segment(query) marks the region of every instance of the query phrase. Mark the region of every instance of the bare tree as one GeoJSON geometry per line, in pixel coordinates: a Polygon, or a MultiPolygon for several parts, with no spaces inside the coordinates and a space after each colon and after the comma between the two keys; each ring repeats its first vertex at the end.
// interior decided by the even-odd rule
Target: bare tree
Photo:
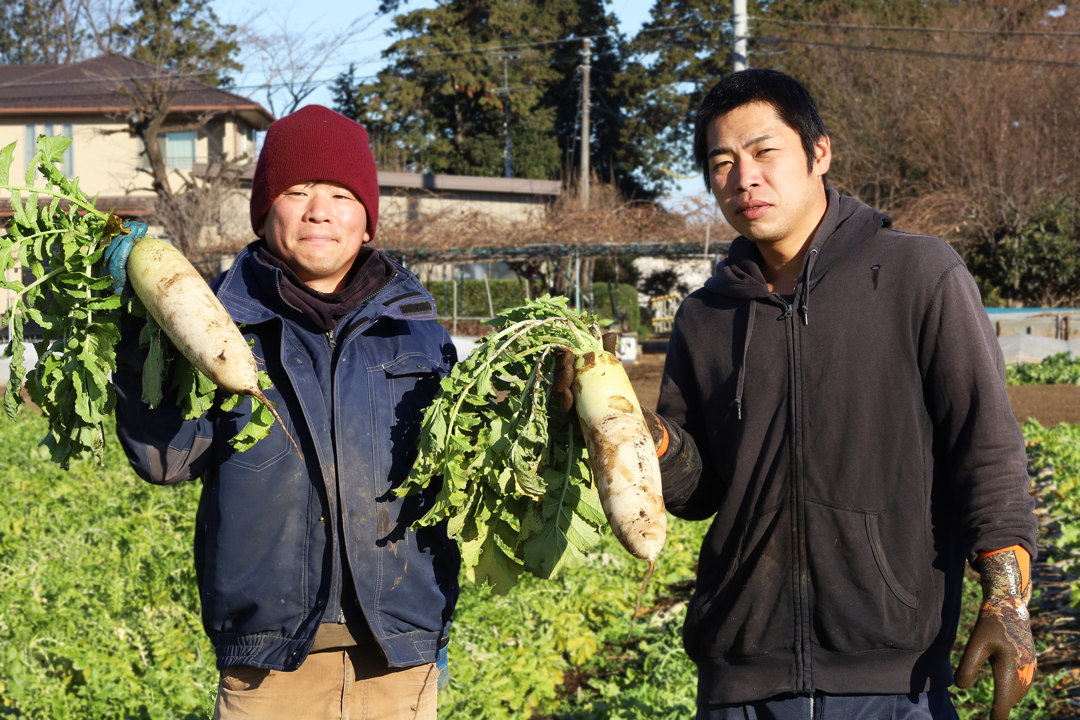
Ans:
{"type": "MultiPolygon", "coordinates": [[[[143,143],[148,167],[140,168],[151,176],[151,188],[157,195],[157,211],[165,217],[188,210],[191,202],[173,191],[166,159],[158,139],[159,134],[203,129],[218,112],[212,111],[184,115],[173,112],[174,103],[181,93],[201,94],[212,88],[228,87],[232,82],[225,73],[243,68],[234,58],[240,46],[232,39],[236,26],[220,23],[207,0],[131,0],[129,13],[115,0],[78,0],[88,8],[94,8],[102,22],[94,24],[94,36],[99,48],[115,55],[105,65],[113,92],[128,99],[127,107],[117,113],[128,127],[103,132],[134,133],[143,143]],[[117,49],[130,49],[131,59],[115,54],[117,49]]],[[[201,243],[201,229],[186,230],[191,225],[176,225],[173,241],[183,253],[193,252],[201,243]]],[[[194,189],[185,185],[185,192],[194,189]]]]}
{"type": "Polygon", "coordinates": [[[247,48],[249,64],[265,68],[266,78],[259,90],[265,90],[270,112],[278,117],[294,112],[306,98],[324,83],[315,77],[343,47],[371,26],[376,17],[374,13],[365,13],[343,26],[331,31],[323,30],[326,20],[316,20],[302,26],[293,21],[291,9],[283,13],[271,9],[266,18],[273,27],[271,32],[262,32],[254,29],[254,20],[241,27],[241,44],[247,48]]]}
{"type": "Polygon", "coordinates": [[[184,254],[208,281],[218,274],[221,256],[233,256],[253,237],[247,224],[248,197],[239,190],[239,166],[247,158],[241,158],[236,162],[223,161],[210,164],[207,172],[203,177],[183,176],[182,185],[169,201],[157,203],[151,222],[163,227],[164,233],[184,254]]]}
{"type": "Polygon", "coordinates": [[[68,2],[77,3],[77,8],[93,41],[94,49],[99,53],[126,53],[130,48],[130,42],[121,34],[120,30],[126,21],[130,20],[130,3],[123,0],[64,0],[68,2]]]}
{"type": "Polygon", "coordinates": [[[1080,31],[1080,19],[1073,11],[1057,17],[1046,14],[1050,4],[1006,0],[993,6],[970,3],[929,3],[918,21],[888,15],[889,5],[875,15],[864,10],[830,11],[826,5],[811,19],[826,26],[781,27],[786,70],[805,82],[818,100],[834,144],[829,183],[892,214],[900,228],[934,234],[954,241],[985,237],[1004,225],[1023,225],[1040,206],[1039,189],[1047,196],[1074,195],[1080,187],[1080,74],[1080,45],[1068,34],[1080,31]],[[901,25],[940,28],[936,31],[888,31],[880,27],[901,25]]]}

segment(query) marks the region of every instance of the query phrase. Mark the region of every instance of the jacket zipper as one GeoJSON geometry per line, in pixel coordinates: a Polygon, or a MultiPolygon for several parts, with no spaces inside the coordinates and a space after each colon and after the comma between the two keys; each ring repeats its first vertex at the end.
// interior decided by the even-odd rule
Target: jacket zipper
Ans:
{"type": "MultiPolygon", "coordinates": [[[[368,302],[384,290],[398,275],[396,269],[393,274],[377,289],[373,293],[363,300],[361,304],[368,302]]],[[[344,335],[339,338],[339,342],[343,342],[357,330],[367,325],[370,319],[364,319],[364,320],[349,327],[344,335]]]]}
{"type": "MultiPolygon", "coordinates": [[[[368,318],[347,328],[344,334],[335,338],[335,330],[326,332],[331,352],[331,400],[332,428],[337,428],[336,412],[337,404],[333,400],[336,396],[336,346],[342,343],[358,329],[368,325],[368,318]]],[[[351,564],[344,525],[346,521],[347,513],[340,487],[335,487],[338,513],[341,521],[338,531],[340,548],[334,546],[332,551],[338,555],[339,562],[351,564]]],[[[346,588],[342,578],[331,577],[331,588],[336,582],[338,588],[339,624],[346,623],[343,608],[343,597],[345,592],[355,592],[355,586],[346,588]]],[[[398,275],[396,268],[392,275],[359,304],[364,305],[389,286],[398,275]]],[[[339,467],[339,457],[334,457],[335,468],[339,467]]],[[[339,478],[335,470],[334,482],[338,486],[339,478]]],[[[336,456],[338,452],[338,446],[335,440],[334,445],[336,456]]],[[[360,598],[356,597],[357,603],[360,604],[360,598]]]]}
{"type": "MultiPolygon", "coordinates": [[[[344,615],[341,596],[346,590],[344,586],[332,573],[331,582],[331,587],[338,582],[338,623],[345,623],[346,619],[344,615]]],[[[363,300],[361,304],[368,302],[392,283],[397,277],[399,273],[395,270],[392,275],[382,283],[379,287],[363,300]]],[[[338,343],[334,330],[325,332],[332,355],[338,343]]],[[[277,284],[278,295],[284,303],[298,312],[302,312],[285,298],[281,289],[281,282],[279,277],[277,284]]],[[[366,325],[367,320],[352,326],[340,340],[343,341],[356,330],[366,325]]],[[[341,511],[340,516],[345,517],[340,492],[335,492],[338,507],[341,511]]],[[[342,537],[337,539],[345,550],[344,559],[348,563],[348,554],[347,545],[342,537]]],[[[340,549],[336,547],[332,537],[331,542],[332,552],[340,553],[340,549]]],[[[334,367],[331,371],[332,393],[333,395],[333,387],[334,367]]],[[[335,472],[335,486],[337,481],[335,472]]],[[[343,531],[343,527],[336,530],[343,531]]]]}
{"type": "Polygon", "coordinates": [[[801,430],[801,388],[799,383],[801,362],[801,349],[799,341],[799,324],[793,303],[784,302],[786,307],[785,318],[788,323],[792,357],[790,375],[791,429],[791,487],[794,579],[795,583],[796,618],[795,639],[797,682],[796,692],[812,691],[812,685],[809,652],[809,596],[807,586],[807,574],[804,530],[805,524],[803,500],[801,430]]]}

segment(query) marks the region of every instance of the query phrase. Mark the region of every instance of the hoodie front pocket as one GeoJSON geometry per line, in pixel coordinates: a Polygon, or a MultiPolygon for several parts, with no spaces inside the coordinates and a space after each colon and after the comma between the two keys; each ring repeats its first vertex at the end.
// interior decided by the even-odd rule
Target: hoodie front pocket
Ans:
{"type": "Polygon", "coordinates": [[[806,502],[806,535],[812,626],[811,641],[825,649],[840,652],[854,652],[878,649],[917,649],[915,640],[918,623],[918,598],[901,585],[889,563],[877,529],[878,518],[876,514],[806,502]]]}
{"type": "Polygon", "coordinates": [[[763,513],[746,524],[738,536],[730,563],[723,573],[708,578],[699,567],[699,590],[691,601],[684,631],[684,646],[691,659],[699,661],[706,657],[742,658],[759,656],[791,647],[794,618],[792,595],[790,515],[786,503],[763,513]]]}

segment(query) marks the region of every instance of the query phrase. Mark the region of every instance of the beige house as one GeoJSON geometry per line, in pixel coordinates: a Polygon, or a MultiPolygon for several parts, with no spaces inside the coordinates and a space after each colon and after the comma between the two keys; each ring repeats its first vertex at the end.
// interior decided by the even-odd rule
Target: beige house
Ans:
{"type": "MultiPolygon", "coordinates": [[[[131,92],[134,82],[145,82],[159,70],[121,55],[110,54],[70,65],[0,65],[0,148],[17,142],[11,178],[24,177],[34,153],[38,134],[70,136],[74,141],[64,156],[63,169],[67,175],[80,177],[80,187],[92,197],[98,195],[98,207],[114,209],[119,216],[136,218],[152,213],[156,198],[152,190],[144,146],[130,125],[133,103],[131,92]]],[[[165,128],[192,124],[192,120],[208,120],[201,129],[159,134],[173,189],[179,189],[196,164],[211,161],[253,159],[255,152],[254,132],[266,129],[274,119],[267,110],[247,98],[188,79],[182,79],[165,128]]],[[[0,222],[11,215],[10,199],[0,196],[0,222]]],[[[10,291],[0,291],[0,314],[8,308],[10,291]]],[[[10,270],[11,280],[22,271],[10,270]]],[[[0,344],[7,338],[0,329],[0,344]]]]}
{"type": "MultiPolygon", "coordinates": [[[[99,195],[98,206],[114,208],[120,216],[135,217],[152,212],[154,200],[145,149],[130,124],[133,84],[146,81],[160,70],[122,55],[109,54],[70,65],[0,65],[0,148],[18,142],[11,176],[19,177],[26,173],[38,134],[63,135],[74,139],[62,163],[66,174],[80,177],[80,185],[90,196],[99,195]]],[[[182,80],[166,125],[181,126],[198,119],[208,119],[202,129],[159,134],[174,188],[179,188],[195,164],[216,160],[253,158],[255,151],[254,132],[266,129],[274,118],[260,105],[244,97],[189,79],[182,80]]],[[[10,216],[10,202],[0,197],[0,217],[10,216]]]]}
{"type": "MultiPolygon", "coordinates": [[[[540,221],[548,206],[563,190],[560,181],[377,171],[380,194],[379,221],[381,225],[388,223],[417,223],[418,228],[428,219],[438,216],[473,214],[491,216],[513,223],[531,223],[540,221]]],[[[443,263],[422,263],[411,268],[422,280],[441,279],[452,265],[443,263]]],[[[241,169],[240,184],[242,188],[250,188],[255,167],[249,165],[241,169]]],[[[217,166],[196,164],[193,171],[197,175],[212,174],[219,171],[217,166]]]]}
{"type": "MultiPolygon", "coordinates": [[[[397,221],[422,222],[425,217],[452,214],[479,213],[509,221],[526,223],[538,221],[546,210],[547,204],[561,193],[561,182],[529,179],[446,175],[377,171],[380,194],[379,221],[397,221]]],[[[212,164],[195,163],[193,171],[198,177],[219,172],[219,167],[212,164]]],[[[242,188],[250,188],[255,168],[249,165],[242,168],[239,180],[242,188]]]]}

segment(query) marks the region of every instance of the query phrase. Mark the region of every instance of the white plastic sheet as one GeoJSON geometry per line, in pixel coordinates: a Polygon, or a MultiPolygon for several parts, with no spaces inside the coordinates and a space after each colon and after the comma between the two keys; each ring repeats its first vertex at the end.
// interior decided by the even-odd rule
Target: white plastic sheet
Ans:
{"type": "Polygon", "coordinates": [[[1074,359],[1080,349],[1080,341],[1068,341],[1025,334],[1013,334],[999,337],[998,339],[1006,364],[1012,364],[1021,363],[1025,364],[1042,362],[1046,358],[1064,352],[1072,352],[1074,359]]]}

